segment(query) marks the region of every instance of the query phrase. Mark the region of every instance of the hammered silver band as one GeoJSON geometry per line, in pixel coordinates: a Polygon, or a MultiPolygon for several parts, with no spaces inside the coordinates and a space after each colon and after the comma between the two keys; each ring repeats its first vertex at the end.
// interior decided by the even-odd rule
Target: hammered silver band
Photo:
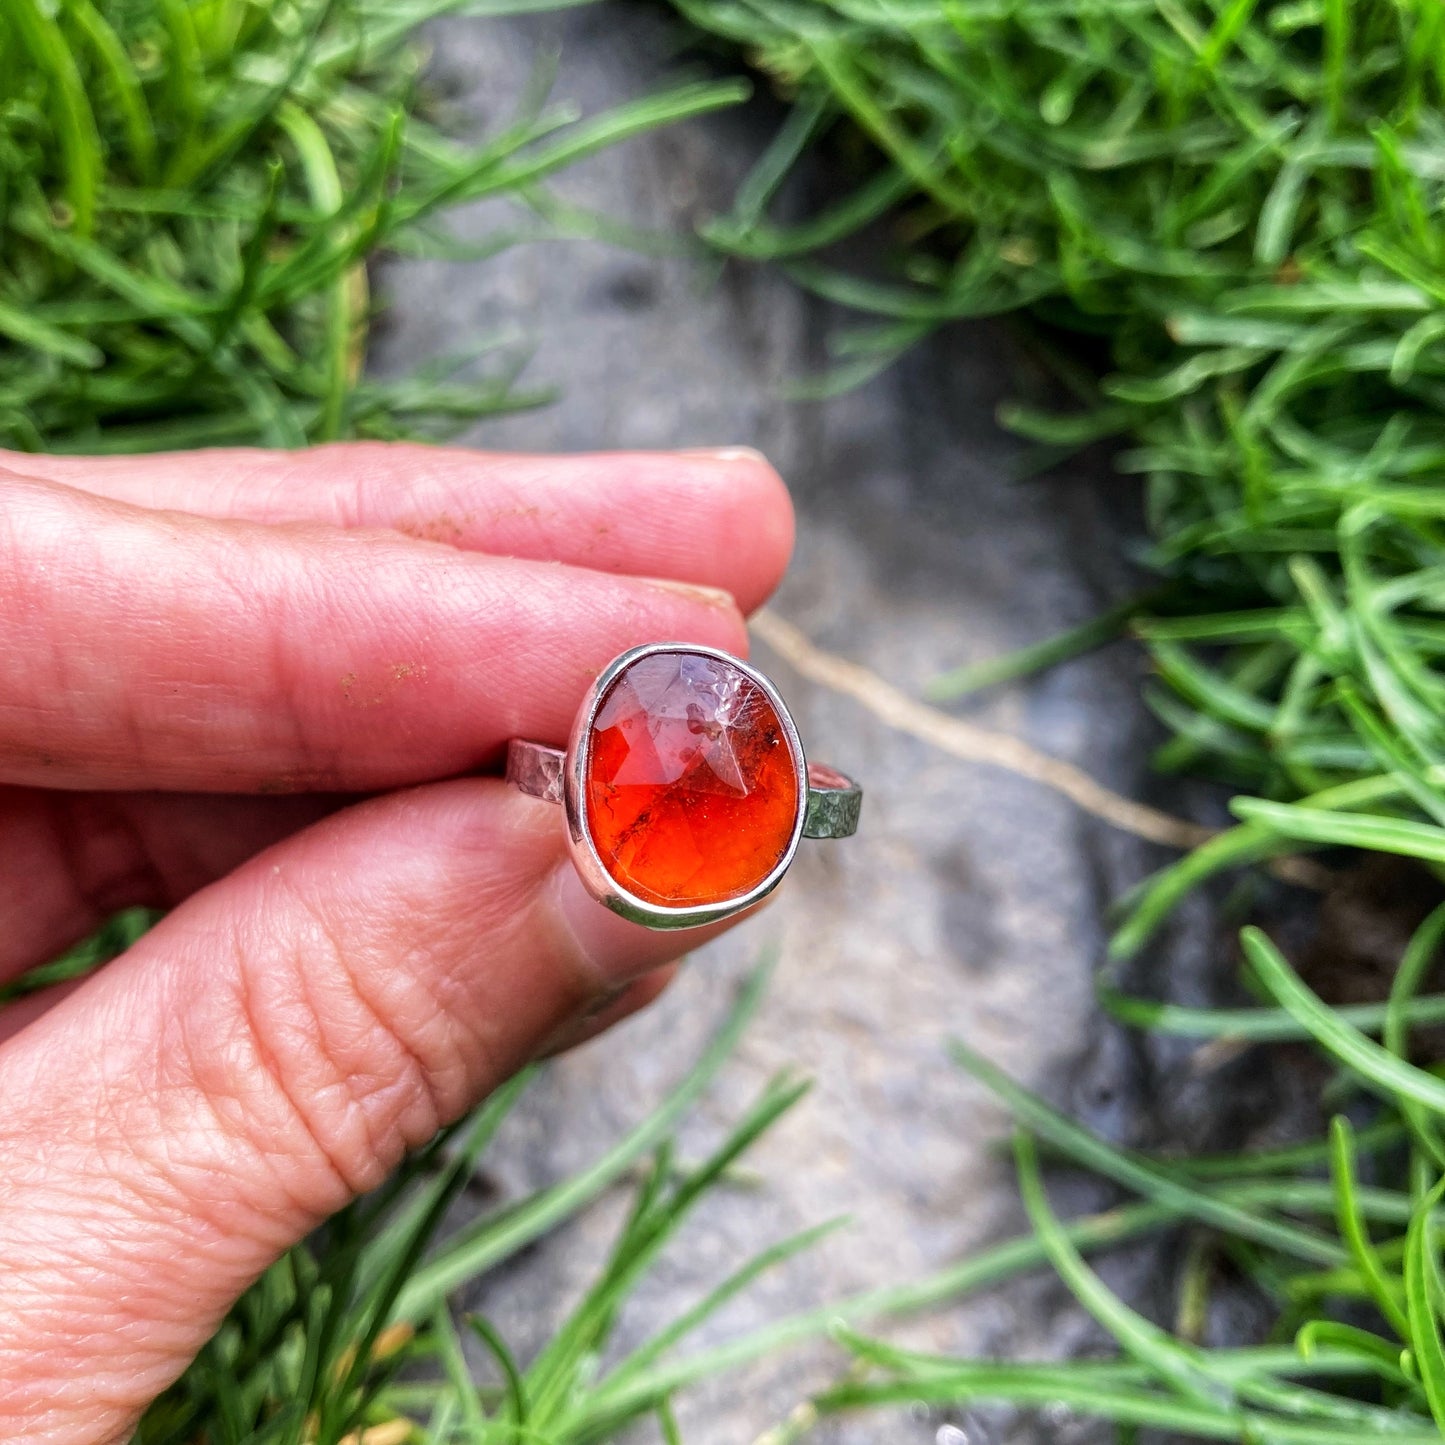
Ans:
{"type": "MultiPolygon", "coordinates": [[[[861,808],[862,791],[859,785],[844,775],[821,764],[809,763],[807,800],[802,835],[814,839],[834,839],[852,836],[857,830],[861,808]]],[[[506,781],[531,796],[559,805],[565,803],[565,749],[514,738],[509,743],[506,766],[506,781]]]]}

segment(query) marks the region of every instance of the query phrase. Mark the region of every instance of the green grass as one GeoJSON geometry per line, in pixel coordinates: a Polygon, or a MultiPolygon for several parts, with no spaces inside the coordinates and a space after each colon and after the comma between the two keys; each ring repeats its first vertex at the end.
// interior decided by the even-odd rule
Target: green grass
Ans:
{"type": "Polygon", "coordinates": [[[518,387],[525,338],[517,333],[478,337],[465,356],[437,358],[417,375],[385,382],[363,371],[374,308],[367,262],[386,250],[480,259],[517,240],[591,224],[548,200],[546,180],[566,165],[628,136],[738,101],[748,89],[741,81],[688,83],[590,117],[547,101],[544,67],[515,116],[477,144],[461,145],[428,120],[417,28],[436,15],[546,8],[514,0],[63,0],[11,0],[0,9],[0,444],[21,450],[134,451],[229,443],[293,446],[345,436],[440,436],[482,416],[546,400],[549,392],[518,387]],[[468,249],[449,236],[444,217],[453,207],[492,196],[516,202],[517,224],[468,249]]]}
{"type": "Polygon", "coordinates": [[[545,1440],[559,1445],[604,1440],[641,1416],[669,1417],[671,1396],[697,1374],[697,1363],[676,1359],[677,1349],[731,1297],[821,1235],[818,1229],[774,1245],[623,1359],[598,1369],[622,1304],[707,1191],[723,1186],[736,1158],[796,1103],[807,1086],[783,1076],[771,1082],[713,1155],[694,1167],[678,1163],[671,1140],[677,1126],[726,1060],[761,998],[764,973],[750,981],[707,1052],[662,1105],[588,1168],[572,1178],[458,1225],[448,1214],[507,1115],[532,1079],[529,1072],[503,1088],[468,1120],[439,1137],[384,1188],[335,1217],[320,1235],[291,1251],[240,1302],[220,1332],[179,1383],[151,1407],[136,1438],[145,1445],[263,1445],[336,1445],[358,1431],[410,1426],[402,1438],[498,1445],[545,1440]],[[457,1321],[446,1301],[452,1291],[505,1263],[607,1191],[625,1185],[642,1165],[627,1222],[593,1284],[535,1360],[520,1366],[490,1323],[478,1316],[457,1321]],[[462,1332],[477,1341],[493,1361],[496,1384],[477,1386],[463,1355],[462,1332]]]}
{"type": "MultiPolygon", "coordinates": [[[[613,1348],[615,1321],[630,1295],[667,1248],[687,1249],[687,1217],[707,1194],[726,1195],[732,1165],[803,1097],[807,1083],[782,1074],[771,1081],[710,1157],[691,1167],[678,1161],[674,1134],[729,1059],[765,995],[767,968],[748,979],[704,1054],[661,1106],[572,1178],[464,1221],[449,1212],[509,1113],[535,1079],[531,1070],[500,1090],[469,1119],[440,1136],[378,1192],[358,1202],[273,1267],[243,1299],[185,1376],[149,1409],[136,1438],[143,1445],[357,1445],[396,1445],[403,1440],[445,1445],[601,1445],[650,1420],[668,1445],[677,1439],[673,1400],[693,1385],[814,1341],[831,1340],[871,1358],[884,1348],[851,1333],[853,1326],[938,1308],[1015,1279],[1049,1262],[1047,1240],[1011,1239],[924,1279],[888,1286],[775,1320],[750,1333],[699,1349],[690,1340],[729,1301],[848,1221],[828,1221],[767,1246],[629,1352],[613,1348]],[[596,1278],[535,1359],[520,1363],[485,1317],[455,1315],[447,1301],[459,1287],[481,1280],[605,1195],[631,1188],[633,1206],[596,1278]],[[477,1372],[463,1357],[462,1337],[478,1341],[493,1368],[477,1372]]],[[[1140,1203],[1074,1221],[1059,1230],[1070,1249],[1086,1253],[1110,1249],[1208,1213],[1187,1188],[1150,1191],[1140,1203]]],[[[1086,1136],[1007,1083],[1004,1096],[1052,1120],[1065,1148],[1086,1136]]],[[[832,1393],[796,1417],[806,1423],[835,1407],[832,1393]]],[[[1345,1256],[1316,1244],[1303,1257],[1331,1265],[1345,1256]]],[[[1250,1206],[1269,1192],[1255,1183],[1236,1193],[1250,1206]]],[[[1212,1196],[1229,1209],[1232,1190],[1224,1184],[1212,1196]]]]}
{"type": "Polygon", "coordinates": [[[1379,1044],[1312,993],[1263,933],[1248,929],[1243,941],[1257,984],[1276,1007],[1252,1011],[1242,1032],[1239,1013],[1179,1012],[1128,1000],[1135,1021],[1155,1028],[1222,1037],[1311,1039],[1341,1070],[1334,1093],[1348,1112],[1335,1115],[1326,1140],[1264,1154],[1199,1160],[1131,1155],[1095,1138],[961,1045],[956,1060],[1009,1105],[1023,1128],[1015,1143],[1020,1182],[1037,1245],[1077,1300],[1119,1344],[1117,1360],[998,1364],[913,1354],[858,1335],[845,1338],[857,1364],[848,1379],[812,1402],[815,1417],[899,1403],[1051,1405],[1116,1422],[1123,1440],[1144,1427],[1191,1439],[1335,1445],[1377,1436],[1420,1443],[1445,1437],[1445,1282],[1438,1263],[1445,1230],[1445,1085],[1439,1073],[1408,1061],[1409,1028],[1418,985],[1436,959],[1445,924],[1444,905],[1421,926],[1406,955],[1383,1017],[1367,1020],[1385,1039],[1379,1044]],[[1161,1211],[1150,1226],[1192,1221],[1200,1241],[1180,1279],[1172,1330],[1142,1317],[1105,1286],[1051,1210],[1039,1171],[1038,1143],[1069,1164],[1101,1174],[1161,1211]],[[1211,1288],[1229,1277],[1247,1279],[1278,1313],[1271,1339],[1241,1349],[1200,1347],[1211,1288]],[[1369,1111],[1374,1121],[1367,1133],[1357,1134],[1348,1115],[1369,1111]]]}
{"type": "Polygon", "coordinates": [[[854,1361],[844,1377],[765,1437],[773,1445],[803,1437],[829,1416],[896,1404],[1049,1404],[1200,1438],[1340,1445],[1368,1431],[1411,1443],[1441,1438],[1435,1357],[1445,1301],[1432,1271],[1445,1216],[1438,1154],[1445,1084],[1401,1058],[1413,987],[1445,928],[1445,909],[1428,922],[1384,1025],[1387,1045],[1374,1044],[1318,1003],[1261,935],[1249,942],[1264,987],[1359,1083],[1393,1101],[1369,1133],[1357,1137],[1341,1118],[1324,1148],[1209,1161],[1129,1155],[1093,1137],[960,1044],[955,1058],[1010,1107],[1027,1130],[1015,1142],[1033,1234],[998,1245],[934,1276],[845,1299],[700,1350],[688,1341],[729,1300],[844,1221],[834,1221],[774,1243],[620,1359],[608,1349],[620,1307],[667,1246],[687,1247],[686,1218],[707,1192],[727,1192],[730,1166],[798,1101],[806,1085],[783,1076],[770,1083],[712,1156],[691,1168],[678,1164],[671,1136],[731,1053],[763,995],[765,973],[755,974],[704,1056],[661,1107],[578,1176],[449,1229],[447,1212],[532,1076],[516,1079],[467,1122],[439,1138],[385,1189],[345,1211],[321,1236],[294,1250],[248,1294],[193,1368],[147,1415],[138,1438],[144,1445],[338,1443],[369,1429],[385,1440],[577,1445],[614,1440],[632,1424],[651,1419],[665,1441],[676,1440],[673,1398],[699,1381],[814,1340],[833,1339],[854,1361]],[[1050,1264],[1123,1347],[1120,1361],[997,1363],[916,1354],[856,1332],[861,1324],[950,1305],[1050,1264]],[[523,1365],[485,1318],[455,1319],[445,1300],[457,1286],[483,1277],[603,1195],[632,1181],[634,1201],[608,1261],[539,1355],[523,1365]],[[1184,1225],[1210,1240],[1180,1301],[1205,1296],[1216,1269],[1241,1269],[1280,1304],[1277,1338],[1252,1347],[1206,1350],[1143,1319],[1108,1291],[1084,1257],[1184,1225]],[[1052,1215],[1038,1171],[1037,1149],[1111,1178],[1138,1199],[1065,1225],[1052,1215]],[[1404,1147],[1411,1153],[1411,1186],[1400,1190],[1358,1181],[1404,1147]],[[480,1342],[493,1362],[493,1383],[476,1384],[462,1354],[462,1333],[480,1342]],[[1378,1330],[1328,1320],[1340,1301],[1380,1312],[1378,1330]]]}

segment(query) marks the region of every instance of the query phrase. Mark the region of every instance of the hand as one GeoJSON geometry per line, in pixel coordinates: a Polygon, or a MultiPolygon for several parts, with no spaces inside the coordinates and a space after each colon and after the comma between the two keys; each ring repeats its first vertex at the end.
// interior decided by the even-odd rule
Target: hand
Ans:
{"type": "Polygon", "coordinates": [[[127,954],[84,982],[29,995],[0,1014],[0,1439],[73,1445],[125,1439],[145,1405],[180,1373],[245,1287],[284,1250],[530,1059],[621,1017],[654,996],[694,934],[653,933],[620,920],[584,895],[566,859],[560,814],[488,777],[509,735],[562,743],[588,681],[625,647],[672,637],[744,651],[743,615],[774,587],[791,549],[791,510],[777,474],[752,453],[529,458],[401,446],[352,445],[288,455],[236,451],[135,459],[0,458],[0,984],[65,948],[124,905],[175,909],[127,954]]]}

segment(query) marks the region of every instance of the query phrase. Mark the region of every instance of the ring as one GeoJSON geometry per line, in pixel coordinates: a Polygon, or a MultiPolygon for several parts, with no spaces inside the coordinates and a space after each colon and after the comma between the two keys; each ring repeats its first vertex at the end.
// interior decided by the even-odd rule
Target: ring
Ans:
{"type": "Polygon", "coordinates": [[[509,742],[506,778],[526,794],[565,806],[571,857],[588,892],[619,915],[657,930],[694,927],[735,915],[771,893],[787,870],[802,837],[839,839],[857,831],[862,789],[842,773],[806,760],[794,721],[774,685],[760,672],[720,649],[664,642],[621,653],[599,676],[580,705],[567,750],[518,739],[509,742]]]}

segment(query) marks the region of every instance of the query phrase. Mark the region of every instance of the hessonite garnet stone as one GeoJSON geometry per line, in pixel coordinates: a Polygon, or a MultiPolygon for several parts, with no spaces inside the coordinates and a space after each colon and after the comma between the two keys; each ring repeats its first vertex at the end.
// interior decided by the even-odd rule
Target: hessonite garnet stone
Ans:
{"type": "Polygon", "coordinates": [[[766,692],[744,672],[722,659],[681,651],[646,655],[631,664],[610,684],[595,714],[589,740],[585,778],[587,824],[597,852],[612,878],[630,893],[657,906],[686,907],[740,898],[762,883],[784,857],[792,840],[799,807],[799,778],[784,726],[766,692]]]}

